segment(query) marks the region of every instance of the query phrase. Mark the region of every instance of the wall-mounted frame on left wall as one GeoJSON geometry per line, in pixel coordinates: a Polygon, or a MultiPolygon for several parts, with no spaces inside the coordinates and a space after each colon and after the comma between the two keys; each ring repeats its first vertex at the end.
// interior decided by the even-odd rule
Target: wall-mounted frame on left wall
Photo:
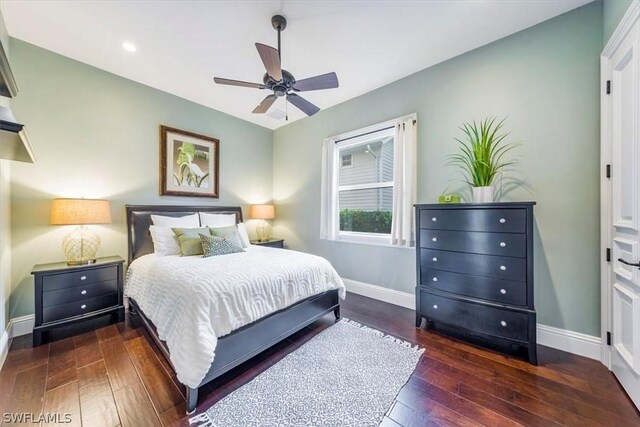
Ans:
{"type": "Polygon", "coordinates": [[[214,138],[160,125],[160,195],[219,198],[219,140],[214,138]]]}

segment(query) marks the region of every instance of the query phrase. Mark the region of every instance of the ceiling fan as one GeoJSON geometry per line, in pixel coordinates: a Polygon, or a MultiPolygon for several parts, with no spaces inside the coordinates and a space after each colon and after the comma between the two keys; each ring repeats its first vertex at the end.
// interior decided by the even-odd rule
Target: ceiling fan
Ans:
{"type": "Polygon", "coordinates": [[[297,94],[299,92],[336,88],[339,86],[336,73],[332,72],[300,80],[296,80],[290,72],[281,68],[281,33],[286,27],[287,21],[282,15],[274,15],[271,20],[272,25],[278,33],[278,49],[259,43],[255,45],[267,71],[264,76],[262,84],[214,77],[214,82],[220,84],[252,88],[261,89],[268,89],[274,93],[269,95],[254,109],[252,113],[261,114],[266,113],[278,97],[287,97],[285,99],[310,117],[321,109],[297,94]]]}

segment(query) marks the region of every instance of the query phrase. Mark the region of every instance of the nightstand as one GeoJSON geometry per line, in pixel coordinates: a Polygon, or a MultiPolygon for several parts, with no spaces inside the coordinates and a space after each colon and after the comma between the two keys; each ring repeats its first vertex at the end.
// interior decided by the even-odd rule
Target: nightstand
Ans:
{"type": "Polygon", "coordinates": [[[251,240],[250,243],[254,245],[258,245],[263,246],[278,248],[284,248],[284,239],[270,239],[266,241],[251,240]]]}
{"type": "Polygon", "coordinates": [[[81,266],[70,266],[65,262],[35,265],[32,272],[35,277],[35,326],[33,332],[33,346],[41,345],[43,339],[48,339],[48,334],[51,329],[111,313],[113,321],[124,321],[123,290],[123,268],[124,260],[119,256],[110,257],[98,258],[95,263],[81,266]]]}

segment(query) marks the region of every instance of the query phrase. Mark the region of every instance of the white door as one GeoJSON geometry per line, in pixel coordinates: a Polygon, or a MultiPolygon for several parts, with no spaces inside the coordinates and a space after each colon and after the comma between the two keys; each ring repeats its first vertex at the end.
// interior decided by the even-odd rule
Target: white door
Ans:
{"type": "Polygon", "coordinates": [[[639,162],[640,104],[640,22],[636,21],[634,25],[610,56],[609,71],[611,82],[610,105],[611,171],[610,230],[610,245],[611,251],[609,277],[609,294],[612,329],[611,350],[611,369],[636,405],[640,408],[640,263],[640,232],[639,199],[640,183],[639,162]]]}

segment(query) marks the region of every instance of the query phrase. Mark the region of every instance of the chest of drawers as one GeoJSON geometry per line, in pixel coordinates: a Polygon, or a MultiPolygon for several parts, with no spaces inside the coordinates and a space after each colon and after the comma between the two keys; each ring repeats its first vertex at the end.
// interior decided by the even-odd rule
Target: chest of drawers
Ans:
{"type": "Polygon", "coordinates": [[[466,204],[445,205],[439,204],[416,205],[416,245],[417,275],[416,298],[416,326],[421,327],[423,317],[434,325],[442,324],[460,336],[477,342],[499,347],[521,347],[526,349],[530,363],[537,364],[536,341],[536,314],[534,304],[533,257],[533,208],[535,202],[516,203],[466,204]]]}
{"type": "Polygon", "coordinates": [[[124,260],[119,257],[107,257],[98,259],[94,264],[79,266],[69,266],[65,263],[42,264],[34,266],[32,273],[35,277],[35,322],[33,334],[34,346],[40,345],[51,329],[102,315],[111,314],[115,320],[123,320],[124,315],[123,298],[123,268],[124,260]]]}

